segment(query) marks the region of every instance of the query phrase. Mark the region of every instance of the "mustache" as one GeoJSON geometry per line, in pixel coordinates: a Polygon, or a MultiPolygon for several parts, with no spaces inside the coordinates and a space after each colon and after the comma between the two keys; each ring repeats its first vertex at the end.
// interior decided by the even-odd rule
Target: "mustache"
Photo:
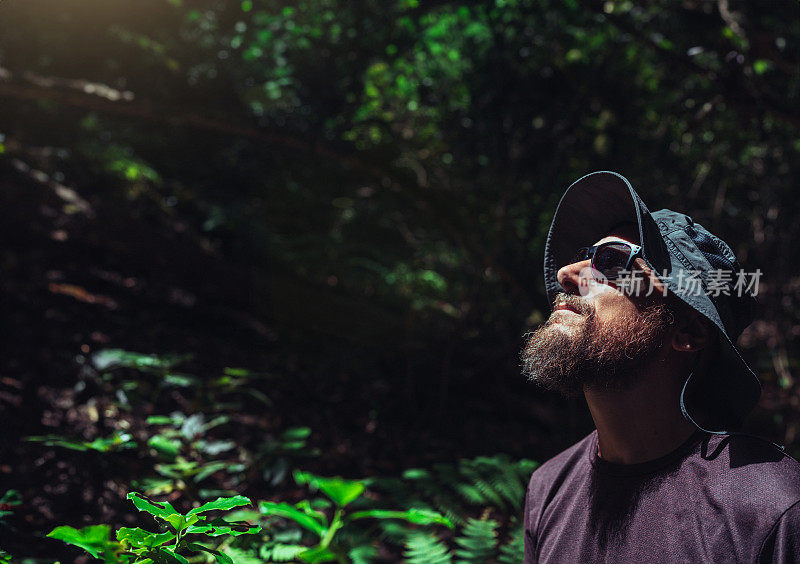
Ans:
{"type": "Polygon", "coordinates": [[[594,308],[588,303],[578,296],[561,292],[556,295],[553,304],[553,308],[564,305],[573,308],[580,314],[590,318],[594,313],[594,308]]]}

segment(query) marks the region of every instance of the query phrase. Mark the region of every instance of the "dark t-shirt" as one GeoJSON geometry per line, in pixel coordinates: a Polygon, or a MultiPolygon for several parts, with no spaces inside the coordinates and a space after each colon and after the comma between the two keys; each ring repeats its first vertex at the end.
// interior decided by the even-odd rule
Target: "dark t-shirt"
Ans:
{"type": "Polygon", "coordinates": [[[528,488],[525,507],[525,563],[542,563],[759,562],[800,562],[800,463],[765,441],[744,436],[717,436],[697,433],[675,451],[661,458],[641,464],[625,465],[611,463],[597,457],[597,431],[547,462],[534,472],[528,488]]]}

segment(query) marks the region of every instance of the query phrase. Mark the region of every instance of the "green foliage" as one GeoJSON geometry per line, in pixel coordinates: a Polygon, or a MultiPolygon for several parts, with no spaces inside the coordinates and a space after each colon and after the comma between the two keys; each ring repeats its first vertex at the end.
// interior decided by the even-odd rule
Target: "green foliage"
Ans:
{"type": "Polygon", "coordinates": [[[405,539],[406,557],[413,562],[437,561],[442,558],[466,562],[483,562],[495,560],[499,562],[517,562],[521,559],[523,538],[520,526],[525,493],[528,481],[537,464],[529,460],[514,461],[503,454],[492,457],[481,457],[471,460],[462,460],[455,464],[438,464],[431,471],[415,469],[404,471],[402,479],[391,478],[378,480],[375,485],[389,494],[390,498],[404,506],[426,507],[442,513],[458,525],[452,548],[432,536],[384,527],[385,534],[394,539],[405,539]],[[476,513],[482,516],[477,518],[469,516],[476,513]],[[498,518],[489,518],[490,513],[498,518]]]}
{"type": "Polygon", "coordinates": [[[410,564],[448,564],[452,562],[452,557],[447,546],[433,534],[420,532],[413,532],[409,535],[406,545],[405,557],[410,564]]]}
{"type": "Polygon", "coordinates": [[[263,470],[262,474],[264,479],[274,486],[282,483],[288,474],[292,460],[306,459],[317,455],[319,451],[306,445],[311,433],[311,429],[307,427],[293,427],[281,432],[274,440],[261,442],[255,456],[263,470]]]}
{"type": "Polygon", "coordinates": [[[521,521],[512,520],[510,538],[506,543],[501,546],[500,554],[497,559],[498,564],[518,564],[522,555],[524,554],[524,529],[521,521]]]}
{"type": "Polygon", "coordinates": [[[85,527],[79,530],[68,526],[60,526],[51,531],[47,536],[81,548],[97,559],[101,556],[110,556],[113,563],[115,555],[123,548],[121,544],[113,541],[109,539],[111,528],[107,525],[95,525],[85,527]]]}
{"type": "Polygon", "coordinates": [[[274,561],[296,558],[304,562],[319,562],[344,561],[345,557],[354,562],[367,562],[375,553],[374,538],[357,534],[356,522],[363,520],[399,520],[423,526],[440,525],[452,528],[452,523],[436,511],[413,509],[405,511],[370,509],[351,512],[346,508],[352,504],[357,505],[365,491],[366,485],[363,481],[320,477],[307,472],[295,471],[294,476],[298,485],[307,485],[311,491],[321,491],[333,504],[334,509],[331,518],[317,508],[326,506],[318,500],[305,500],[293,505],[282,502],[261,501],[258,508],[265,515],[283,518],[313,533],[318,542],[310,547],[297,544],[286,544],[274,541],[267,544],[266,555],[274,561]]]}
{"type": "MultiPolygon", "coordinates": [[[[800,203],[793,188],[800,171],[798,42],[800,25],[794,2],[731,4],[727,16],[708,3],[563,2],[548,0],[465,2],[302,0],[172,0],[140,3],[65,3],[56,11],[41,3],[5,2],[0,20],[4,122],[0,142],[3,185],[25,184],[18,211],[35,210],[14,229],[34,242],[51,232],[54,255],[12,242],[3,255],[4,273],[19,275],[6,286],[22,291],[33,272],[117,287],[128,304],[104,319],[91,312],[98,339],[74,332],[84,343],[135,343],[130,347],[174,346],[168,321],[184,310],[225,328],[224,350],[241,341],[237,326],[275,345],[269,372],[227,367],[222,374],[188,374],[189,355],[153,355],[114,348],[95,352],[81,364],[77,383],[101,400],[93,434],[85,426],[30,440],[70,451],[104,478],[125,457],[141,473],[132,486],[148,495],[170,493],[183,503],[256,487],[281,488],[294,468],[315,454],[304,414],[318,410],[345,426],[338,402],[314,403],[321,396],[284,394],[280,384],[345,390],[348,400],[374,389],[364,400],[379,442],[384,422],[399,413],[420,422],[440,403],[471,405],[462,396],[482,397],[488,371],[504,377],[519,371],[512,358],[498,366],[497,355],[547,312],[540,272],[546,230],[562,189],[577,177],[602,166],[625,172],[652,206],[682,209],[733,243],[746,266],[765,269],[764,315],[747,342],[766,389],[785,399],[797,395],[799,297],[795,271],[800,203]],[[183,278],[167,278],[168,262],[147,240],[157,234],[159,243],[213,258],[237,284],[228,287],[184,268],[199,297],[182,296],[183,278]],[[83,223],[52,202],[70,196],[71,186],[98,209],[95,220],[83,223]],[[254,446],[238,416],[269,411],[269,438],[254,446]],[[142,325],[123,318],[143,305],[151,308],[142,325]],[[288,410],[300,427],[274,431],[288,410]],[[24,168],[48,196],[35,201],[24,168]],[[124,334],[125,327],[152,331],[145,336],[124,334]],[[102,263],[77,260],[83,255],[102,257],[102,263]],[[101,32],[86,36],[86,21],[101,32]]],[[[219,538],[231,556],[278,560],[371,559],[378,538],[418,562],[479,559],[519,562],[521,500],[533,463],[497,456],[409,471],[397,479],[347,481],[298,474],[299,481],[321,495],[301,503],[282,501],[280,489],[255,518],[272,529],[254,536],[212,519],[201,525],[212,544],[191,550],[216,560],[219,538]],[[443,540],[417,528],[443,523],[446,517],[457,529],[443,540]]],[[[161,534],[131,529],[113,541],[98,528],[61,532],[83,543],[160,543],[161,534]]],[[[800,436],[800,416],[787,399],[784,410],[761,420],[768,434],[800,436]]],[[[207,339],[186,328],[185,348],[205,346],[207,339]]],[[[48,303],[41,318],[53,324],[64,312],[48,303]]],[[[77,340],[64,348],[42,357],[72,358],[77,340]]],[[[43,296],[21,294],[10,302],[35,305],[43,296]]],[[[52,403],[55,415],[75,412],[52,403]]]]}
{"type": "Polygon", "coordinates": [[[242,471],[244,467],[240,462],[214,459],[219,455],[235,450],[237,446],[235,442],[228,440],[207,440],[207,432],[228,422],[229,418],[225,416],[216,417],[209,421],[201,414],[185,415],[178,411],[168,416],[150,416],[146,422],[158,428],[158,433],[150,436],[147,444],[161,461],[155,468],[156,472],[163,477],[165,481],[150,480],[147,484],[147,489],[153,492],[166,493],[174,487],[187,488],[189,484],[199,484],[215,473],[221,471],[234,475],[242,471]]]}
{"type": "Polygon", "coordinates": [[[458,537],[456,537],[455,542],[458,547],[455,554],[461,562],[478,564],[487,562],[494,556],[496,547],[498,541],[497,534],[498,522],[491,520],[481,520],[470,518],[458,537]]]}
{"type": "Polygon", "coordinates": [[[163,374],[179,364],[187,360],[192,357],[185,355],[150,355],[118,349],[106,349],[96,352],[92,357],[92,363],[97,370],[104,371],[116,368],[132,368],[144,372],[154,372],[158,374],[163,374]]]}
{"type": "Polygon", "coordinates": [[[79,530],[68,526],[60,526],[50,532],[48,536],[85,550],[94,558],[103,558],[106,563],[129,563],[164,562],[187,563],[186,554],[210,553],[218,563],[233,564],[231,557],[211,546],[207,546],[201,542],[217,542],[228,537],[257,534],[261,530],[260,526],[238,521],[228,521],[219,516],[212,518],[207,513],[225,511],[251,504],[250,500],[243,496],[217,499],[199,506],[184,514],[180,513],[168,502],[157,502],[133,491],[126,496],[138,510],[150,514],[158,522],[167,526],[168,530],[160,533],[151,532],[140,528],[123,527],[116,531],[116,541],[110,539],[111,528],[107,525],[89,526],[79,530]]]}
{"type": "Polygon", "coordinates": [[[3,524],[6,517],[13,514],[14,509],[22,504],[22,498],[19,492],[12,489],[4,491],[0,498],[0,525],[3,524]]]}
{"type": "Polygon", "coordinates": [[[466,517],[473,508],[484,509],[489,508],[511,514],[521,511],[525,493],[530,475],[537,466],[535,462],[528,460],[513,461],[506,454],[492,457],[480,457],[470,460],[462,460],[455,464],[437,464],[432,470],[410,469],[405,471],[401,479],[394,478],[377,480],[376,486],[386,490],[390,496],[406,506],[413,504],[441,511],[457,524],[466,525],[466,517]]]}
{"type": "Polygon", "coordinates": [[[293,473],[297,485],[308,485],[311,491],[320,490],[334,502],[338,506],[343,507],[349,504],[360,496],[364,491],[366,487],[364,483],[359,481],[345,480],[338,478],[322,478],[305,472],[297,471],[293,473]]]}
{"type": "Polygon", "coordinates": [[[26,438],[27,441],[34,442],[39,442],[47,446],[56,446],[78,451],[93,451],[105,453],[122,450],[135,449],[137,444],[128,433],[115,432],[110,438],[98,438],[91,441],[77,441],[56,435],[36,436],[26,438]]]}

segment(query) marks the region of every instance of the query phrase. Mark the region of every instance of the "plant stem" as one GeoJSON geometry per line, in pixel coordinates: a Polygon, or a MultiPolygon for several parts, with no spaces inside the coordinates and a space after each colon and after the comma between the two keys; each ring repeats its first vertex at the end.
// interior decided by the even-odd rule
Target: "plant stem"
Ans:
{"type": "Polygon", "coordinates": [[[342,513],[342,507],[337,507],[333,516],[332,522],[331,523],[320,543],[320,547],[326,548],[329,546],[333,539],[336,532],[342,525],[341,519],[342,513]]]}

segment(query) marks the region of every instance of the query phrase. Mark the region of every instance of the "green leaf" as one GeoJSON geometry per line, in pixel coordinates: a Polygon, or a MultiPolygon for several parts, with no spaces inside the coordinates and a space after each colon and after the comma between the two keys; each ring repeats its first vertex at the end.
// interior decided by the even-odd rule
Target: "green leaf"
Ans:
{"type": "Polygon", "coordinates": [[[177,512],[169,502],[157,502],[149,499],[141,494],[134,492],[127,494],[127,499],[131,500],[136,508],[141,511],[148,513],[154,517],[168,522],[177,530],[181,530],[182,521],[184,521],[184,516],[177,512]]]}
{"type": "Polygon", "coordinates": [[[327,529],[326,524],[321,522],[316,518],[297,509],[293,506],[287,503],[279,503],[267,501],[261,501],[259,504],[259,509],[263,515],[274,515],[290,519],[307,529],[322,537],[327,529]]]}
{"type": "Polygon", "coordinates": [[[190,356],[163,356],[149,355],[117,349],[106,349],[96,352],[92,357],[92,363],[97,370],[103,371],[111,368],[120,367],[126,367],[133,368],[144,371],[157,371],[166,370],[192,357],[190,356]]]}
{"type": "Polygon", "coordinates": [[[244,496],[239,495],[231,497],[225,498],[220,497],[215,500],[202,505],[189,511],[188,515],[194,515],[215,510],[228,510],[233,508],[252,504],[251,500],[244,496]]]}
{"type": "Polygon", "coordinates": [[[315,547],[308,550],[305,550],[296,556],[301,560],[312,564],[336,561],[336,555],[329,549],[325,547],[315,547]]]}
{"type": "Polygon", "coordinates": [[[454,525],[448,518],[435,511],[422,509],[413,509],[406,511],[376,510],[371,510],[355,512],[349,515],[348,519],[353,520],[366,518],[385,519],[401,519],[413,523],[423,525],[440,524],[452,529],[454,525]]]}
{"type": "Polygon", "coordinates": [[[296,441],[306,439],[311,435],[311,429],[307,427],[295,427],[285,430],[281,435],[281,440],[292,441],[296,441]]]}
{"type": "Polygon", "coordinates": [[[117,432],[112,437],[106,438],[97,438],[90,442],[72,440],[62,436],[54,435],[39,436],[27,437],[26,440],[32,442],[41,442],[47,446],[55,446],[83,452],[90,450],[101,452],[108,452],[114,450],[128,449],[136,447],[136,443],[132,441],[130,435],[117,432]]]}
{"type": "Polygon", "coordinates": [[[344,507],[359,497],[365,489],[365,485],[362,481],[346,480],[339,477],[329,478],[319,477],[306,472],[295,471],[294,474],[295,481],[300,485],[307,484],[313,489],[321,490],[324,493],[339,506],[344,507]]]}
{"type": "Polygon", "coordinates": [[[175,422],[172,416],[156,415],[154,416],[149,416],[146,420],[146,424],[159,425],[167,425],[174,424],[175,422]]]}
{"type": "Polygon", "coordinates": [[[299,554],[305,551],[308,547],[303,545],[291,544],[277,544],[269,550],[269,558],[274,561],[279,562],[295,561],[299,554]]]}
{"type": "Polygon", "coordinates": [[[85,527],[79,530],[69,526],[61,526],[57,527],[47,534],[48,537],[56,539],[83,549],[97,559],[101,552],[109,546],[110,527],[107,525],[94,525],[85,527]]]}
{"type": "Polygon", "coordinates": [[[196,550],[204,551],[213,555],[218,563],[223,564],[234,564],[234,561],[227,555],[219,551],[205,546],[198,543],[189,543],[188,548],[196,550]]]}
{"type": "Polygon", "coordinates": [[[180,441],[172,440],[162,435],[153,435],[148,441],[148,445],[156,451],[160,455],[170,460],[174,459],[180,451],[181,445],[180,441]]]}
{"type": "Polygon", "coordinates": [[[756,74],[760,75],[765,73],[773,67],[772,63],[768,60],[760,59],[753,62],[753,69],[756,74]]]}
{"type": "Polygon", "coordinates": [[[116,537],[118,541],[125,541],[137,548],[143,547],[146,548],[156,548],[175,538],[175,534],[171,532],[155,533],[138,528],[121,527],[116,533],[116,537]]]}
{"type": "Polygon", "coordinates": [[[17,490],[11,489],[4,492],[0,498],[0,502],[11,506],[15,506],[22,503],[22,498],[20,494],[17,490]]]}
{"type": "Polygon", "coordinates": [[[218,461],[220,462],[212,462],[205,465],[202,468],[194,477],[193,479],[196,484],[200,482],[214,473],[218,471],[229,467],[229,463],[218,461]]]}

